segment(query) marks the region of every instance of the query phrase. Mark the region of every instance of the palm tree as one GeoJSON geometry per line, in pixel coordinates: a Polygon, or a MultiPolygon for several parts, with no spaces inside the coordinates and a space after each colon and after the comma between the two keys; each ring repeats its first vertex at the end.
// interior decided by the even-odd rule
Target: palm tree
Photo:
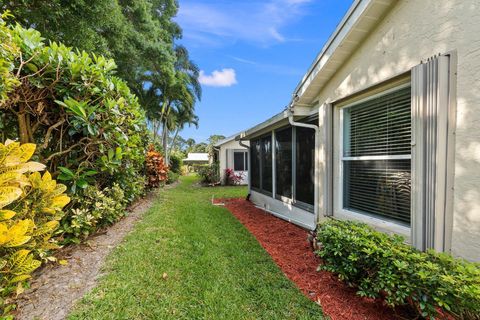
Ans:
{"type": "Polygon", "coordinates": [[[168,138],[170,132],[177,130],[176,136],[186,123],[190,124],[198,125],[198,117],[194,114],[195,103],[201,99],[202,89],[198,80],[199,76],[199,67],[190,59],[187,48],[177,45],[174,50],[175,52],[174,77],[167,77],[162,75],[162,71],[150,71],[144,74],[140,87],[135,90],[139,96],[140,100],[146,111],[147,118],[153,131],[155,142],[158,136],[158,131],[162,130],[161,136],[163,149],[167,158],[168,138]]]}

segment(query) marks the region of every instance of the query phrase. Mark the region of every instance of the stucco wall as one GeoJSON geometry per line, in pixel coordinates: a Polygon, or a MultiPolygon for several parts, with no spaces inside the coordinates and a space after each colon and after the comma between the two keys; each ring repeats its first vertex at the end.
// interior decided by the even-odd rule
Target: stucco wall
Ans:
{"type": "Polygon", "coordinates": [[[452,254],[472,260],[480,261],[480,15],[480,1],[442,0],[403,0],[398,2],[350,58],[319,93],[319,104],[332,101],[346,96],[409,70],[423,60],[440,53],[456,50],[458,55],[457,75],[457,117],[454,194],[454,216],[452,240],[452,254]]]}
{"type": "MultiPolygon", "coordinates": [[[[242,150],[246,150],[246,148],[241,146],[238,141],[232,140],[220,146],[219,154],[220,174],[222,183],[223,183],[225,174],[225,169],[233,167],[227,163],[227,149],[242,150]]],[[[244,183],[248,185],[248,179],[245,179],[244,183]]],[[[249,144],[248,140],[243,144],[249,144]]]]}

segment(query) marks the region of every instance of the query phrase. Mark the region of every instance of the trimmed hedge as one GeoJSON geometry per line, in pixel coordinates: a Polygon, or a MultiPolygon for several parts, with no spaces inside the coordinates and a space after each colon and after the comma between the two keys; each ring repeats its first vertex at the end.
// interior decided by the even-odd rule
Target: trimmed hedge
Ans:
{"type": "Polygon", "coordinates": [[[345,281],[351,286],[358,288],[357,295],[374,298],[383,298],[392,307],[408,304],[412,305],[420,316],[432,319],[442,315],[438,312],[443,310],[460,319],[480,319],[480,264],[468,262],[462,259],[456,259],[446,253],[438,253],[433,251],[421,252],[405,243],[404,237],[392,236],[379,232],[364,224],[359,223],[334,220],[330,220],[319,225],[317,236],[319,243],[319,250],[315,253],[323,259],[324,264],[319,266],[319,270],[326,270],[337,274],[340,279],[345,281]]]}

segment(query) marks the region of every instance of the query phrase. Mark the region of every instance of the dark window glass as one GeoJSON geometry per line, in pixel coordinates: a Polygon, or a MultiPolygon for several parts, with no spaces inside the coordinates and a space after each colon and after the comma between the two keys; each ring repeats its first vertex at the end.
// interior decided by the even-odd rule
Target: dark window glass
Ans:
{"type": "Polygon", "coordinates": [[[276,193],[279,195],[290,198],[292,197],[292,128],[289,128],[276,132],[275,137],[275,144],[276,178],[276,193]]]}
{"type": "Polygon", "coordinates": [[[261,139],[262,151],[262,189],[268,192],[272,192],[272,143],[270,135],[261,139]]]}
{"type": "Polygon", "coordinates": [[[382,216],[408,223],[410,222],[411,179],[410,170],[410,159],[404,159],[400,160],[376,160],[354,161],[344,161],[344,207],[350,210],[382,216]]]}
{"type": "Polygon", "coordinates": [[[234,171],[244,171],[245,169],[245,152],[234,152],[234,171]]]}
{"type": "Polygon", "coordinates": [[[296,184],[296,200],[300,201],[307,204],[314,205],[314,173],[315,139],[315,130],[301,127],[297,127],[296,130],[296,184]]]}
{"type": "Polygon", "coordinates": [[[255,188],[260,189],[260,179],[261,147],[260,140],[251,140],[250,143],[251,146],[250,151],[251,170],[250,171],[251,186],[255,188]]]}
{"type": "Polygon", "coordinates": [[[246,152],[244,153],[245,157],[245,171],[248,171],[248,152],[246,152]]]}

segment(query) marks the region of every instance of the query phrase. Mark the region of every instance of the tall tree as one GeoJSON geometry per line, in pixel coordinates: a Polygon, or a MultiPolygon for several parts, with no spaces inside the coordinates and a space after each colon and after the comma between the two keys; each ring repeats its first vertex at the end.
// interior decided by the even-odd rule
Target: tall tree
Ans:
{"type": "Polygon", "coordinates": [[[0,4],[1,11],[10,10],[15,16],[17,21],[25,27],[35,27],[44,37],[53,41],[60,41],[67,45],[80,49],[114,58],[118,66],[118,75],[127,81],[132,88],[137,84],[140,77],[146,72],[153,69],[157,70],[166,78],[173,77],[173,67],[175,56],[173,49],[174,40],[181,37],[181,29],[172,19],[178,11],[178,3],[174,0],[97,0],[93,1],[85,0],[68,1],[64,0],[6,0],[0,4]]]}

